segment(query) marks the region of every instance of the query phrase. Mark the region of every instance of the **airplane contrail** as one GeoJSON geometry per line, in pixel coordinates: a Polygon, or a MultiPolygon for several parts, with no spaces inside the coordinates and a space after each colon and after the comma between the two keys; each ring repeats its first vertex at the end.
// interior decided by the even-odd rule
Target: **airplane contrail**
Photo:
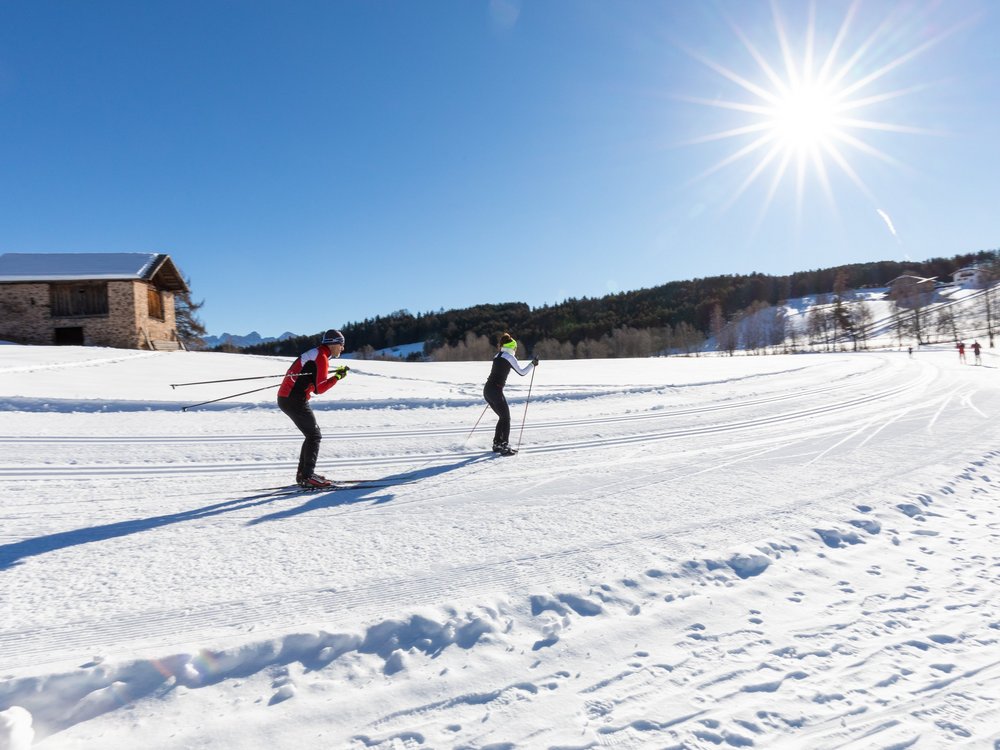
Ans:
{"type": "Polygon", "coordinates": [[[892,235],[896,238],[897,242],[899,241],[899,238],[892,221],[888,214],[884,211],[882,209],[876,208],[876,212],[878,213],[885,223],[892,235]]]}

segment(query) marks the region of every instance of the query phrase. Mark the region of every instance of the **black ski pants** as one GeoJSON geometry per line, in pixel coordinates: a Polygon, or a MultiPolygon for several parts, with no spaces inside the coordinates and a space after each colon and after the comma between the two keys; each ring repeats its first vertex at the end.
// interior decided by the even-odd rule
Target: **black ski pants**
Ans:
{"type": "Polygon", "coordinates": [[[314,414],[307,400],[279,396],[277,400],[278,406],[293,422],[305,437],[301,448],[297,473],[297,482],[307,478],[315,472],[322,435],[314,414]]]}
{"type": "Polygon", "coordinates": [[[494,444],[505,444],[509,442],[509,437],[511,422],[509,406],[504,395],[503,388],[487,382],[484,388],[483,395],[489,406],[499,417],[495,430],[494,439],[494,444]]]}

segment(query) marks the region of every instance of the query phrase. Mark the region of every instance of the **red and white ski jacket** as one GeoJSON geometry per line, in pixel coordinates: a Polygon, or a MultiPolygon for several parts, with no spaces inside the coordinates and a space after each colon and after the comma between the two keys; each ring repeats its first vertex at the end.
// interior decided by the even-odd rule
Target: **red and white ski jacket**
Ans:
{"type": "Polygon", "coordinates": [[[323,394],[337,383],[338,379],[329,375],[330,349],[322,343],[318,347],[311,349],[300,355],[288,369],[277,394],[280,397],[289,397],[301,400],[308,401],[313,393],[323,394]]]}

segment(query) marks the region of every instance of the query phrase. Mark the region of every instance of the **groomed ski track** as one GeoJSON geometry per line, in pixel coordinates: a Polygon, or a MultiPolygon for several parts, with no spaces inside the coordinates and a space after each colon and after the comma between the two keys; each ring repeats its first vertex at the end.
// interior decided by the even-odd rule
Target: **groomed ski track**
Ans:
{"type": "MultiPolygon", "coordinates": [[[[75,611],[66,622],[37,627],[23,611],[24,624],[0,634],[0,662],[9,668],[40,668],[78,658],[81,653],[165,653],[173,644],[203,639],[217,645],[286,631],[314,623],[349,628],[385,613],[446,601],[476,605],[501,593],[526,595],[552,579],[585,581],[606,566],[611,550],[616,570],[642,569],[651,546],[679,561],[705,545],[750,542],[775,532],[774,514],[788,512],[788,501],[712,504],[692,515],[670,502],[673,489],[724,472],[738,488],[740,472],[805,465],[820,456],[829,462],[874,439],[898,419],[927,430],[943,421],[942,410],[949,404],[968,403],[961,416],[968,420],[976,399],[996,399],[975,383],[945,378],[937,365],[893,355],[844,355],[848,365],[831,382],[785,391],[781,373],[760,377],[751,392],[733,397],[707,386],[633,388],[626,398],[630,413],[614,413],[622,398],[610,389],[562,394],[551,384],[533,404],[520,457],[502,459],[462,445],[467,428],[441,425],[399,430],[328,430],[320,468],[327,473],[411,482],[397,487],[340,491],[333,496],[274,498],[255,491],[264,482],[288,477],[295,434],[179,435],[7,435],[1,438],[6,457],[0,466],[0,489],[12,499],[16,521],[0,539],[0,568],[5,570],[46,552],[182,526],[185,534],[239,535],[241,528],[311,515],[310,526],[323,525],[308,544],[320,542],[344,523],[401,523],[417,528],[435,517],[471,517],[479,513],[580,513],[583,522],[576,538],[552,540],[538,553],[537,530],[523,548],[488,545],[445,575],[420,555],[409,570],[374,570],[340,586],[334,562],[326,584],[206,600],[86,617],[75,611]],[[651,503],[650,525],[609,534],[602,527],[613,522],[615,503],[651,503]],[[551,472],[578,475],[579,491],[564,497],[543,495],[542,508],[531,500],[551,472]],[[130,482],[157,483],[158,508],[136,508],[127,498],[130,482]],[[45,445],[55,449],[45,464],[26,460],[45,445]],[[612,465],[628,464],[627,478],[603,479],[612,465]],[[505,492],[496,492],[496,482],[515,473],[519,481],[505,492]],[[161,461],[163,451],[184,450],[183,460],[161,461]],[[259,453],[253,462],[239,460],[248,443],[259,453]],[[753,432],[752,451],[741,446],[740,435],[753,432]],[[378,454],[378,442],[406,451],[378,454]],[[78,508],[88,507],[86,524],[79,524],[78,508]]],[[[905,458],[888,445],[894,461],[857,470],[858,492],[871,481],[892,482],[921,467],[932,457],[905,458]]],[[[795,507],[803,525],[825,513],[823,496],[795,507]]],[[[466,422],[479,406],[457,406],[435,420],[466,422]]],[[[469,443],[487,444],[491,425],[482,425],[469,443]]],[[[351,423],[352,409],[331,415],[338,426],[351,423]]],[[[519,422],[517,399],[513,399],[515,436],[519,422]]]]}

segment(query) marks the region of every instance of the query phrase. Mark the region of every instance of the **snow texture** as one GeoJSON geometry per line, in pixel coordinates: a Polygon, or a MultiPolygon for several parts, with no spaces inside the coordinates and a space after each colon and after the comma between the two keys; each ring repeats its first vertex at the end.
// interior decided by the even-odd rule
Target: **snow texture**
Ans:
{"type": "Polygon", "coordinates": [[[1000,443],[997,357],[986,349],[983,366],[961,364],[953,348],[770,356],[547,362],[507,386],[520,455],[504,459],[489,452],[494,419],[480,397],[489,363],[354,362],[348,378],[313,403],[324,434],[319,471],[337,480],[373,480],[357,487],[309,495],[288,490],[302,438],[265,391],[182,413],[180,406],[278,382],[279,378],[171,388],[171,384],[283,374],[288,360],[240,354],[0,346],[0,748],[86,748],[689,748],[1000,748],[1000,443]]]}

